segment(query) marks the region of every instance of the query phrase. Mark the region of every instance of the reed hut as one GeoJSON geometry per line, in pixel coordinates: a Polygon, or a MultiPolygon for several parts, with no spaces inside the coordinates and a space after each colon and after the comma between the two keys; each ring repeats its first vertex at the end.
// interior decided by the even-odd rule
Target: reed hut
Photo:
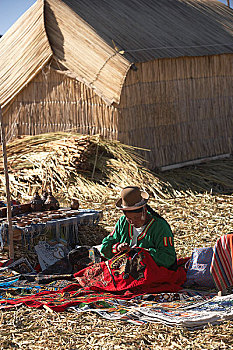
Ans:
{"type": "Polygon", "coordinates": [[[109,139],[115,139],[129,145],[148,150],[139,150],[149,162],[150,169],[158,167],[163,169],[212,157],[221,157],[231,154],[233,133],[232,116],[233,88],[233,10],[217,0],[38,0],[33,6],[16,22],[0,40],[0,100],[7,129],[7,139],[24,134],[34,134],[72,129],[84,134],[100,134],[109,139]]]}

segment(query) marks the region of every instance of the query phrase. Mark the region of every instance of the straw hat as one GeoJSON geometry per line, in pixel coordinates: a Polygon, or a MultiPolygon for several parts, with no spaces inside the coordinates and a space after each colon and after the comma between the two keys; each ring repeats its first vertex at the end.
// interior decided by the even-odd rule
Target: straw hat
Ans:
{"type": "Polygon", "coordinates": [[[135,186],[129,186],[124,188],[121,192],[121,198],[116,202],[116,206],[118,209],[125,210],[134,210],[138,209],[142,207],[147,203],[149,198],[149,194],[145,191],[141,191],[139,187],[135,186]]]}

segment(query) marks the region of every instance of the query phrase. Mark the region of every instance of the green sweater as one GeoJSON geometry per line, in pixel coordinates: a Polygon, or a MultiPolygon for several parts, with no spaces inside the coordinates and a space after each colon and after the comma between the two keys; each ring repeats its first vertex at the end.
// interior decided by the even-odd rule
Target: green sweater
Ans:
{"type": "MultiPolygon", "coordinates": [[[[163,266],[167,268],[171,267],[172,265],[176,263],[176,255],[174,247],[173,235],[169,225],[163,218],[152,217],[142,232],[138,237],[137,242],[137,246],[148,249],[152,257],[158,266],[163,266]]],[[[131,244],[133,236],[133,226],[128,223],[125,216],[122,216],[118,221],[113,231],[108,236],[104,238],[102,242],[101,253],[108,259],[112,258],[117,252],[117,248],[118,244],[122,243],[126,243],[131,244]]]]}

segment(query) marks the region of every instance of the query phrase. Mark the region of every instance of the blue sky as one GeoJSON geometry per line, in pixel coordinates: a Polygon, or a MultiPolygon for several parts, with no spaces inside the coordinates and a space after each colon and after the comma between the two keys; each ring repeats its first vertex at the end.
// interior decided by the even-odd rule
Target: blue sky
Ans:
{"type": "Polygon", "coordinates": [[[14,23],[22,14],[36,2],[36,0],[0,0],[0,34],[4,34],[14,23]]]}
{"type": "MultiPolygon", "coordinates": [[[[0,34],[4,34],[21,15],[34,3],[37,1],[35,0],[0,0],[0,34]]],[[[227,4],[227,0],[218,0],[220,1],[226,4],[227,4]]],[[[230,0],[231,5],[233,8],[233,0],[230,0]]]]}

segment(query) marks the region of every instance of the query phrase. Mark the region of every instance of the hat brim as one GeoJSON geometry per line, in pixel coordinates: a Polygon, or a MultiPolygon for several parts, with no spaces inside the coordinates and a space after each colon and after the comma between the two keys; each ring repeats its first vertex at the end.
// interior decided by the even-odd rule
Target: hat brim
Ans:
{"type": "Polygon", "coordinates": [[[137,203],[133,206],[123,206],[122,203],[122,198],[119,198],[116,203],[116,208],[118,209],[127,211],[139,209],[146,205],[149,199],[149,194],[147,192],[143,191],[141,191],[141,195],[142,199],[139,203],[137,203]]]}

